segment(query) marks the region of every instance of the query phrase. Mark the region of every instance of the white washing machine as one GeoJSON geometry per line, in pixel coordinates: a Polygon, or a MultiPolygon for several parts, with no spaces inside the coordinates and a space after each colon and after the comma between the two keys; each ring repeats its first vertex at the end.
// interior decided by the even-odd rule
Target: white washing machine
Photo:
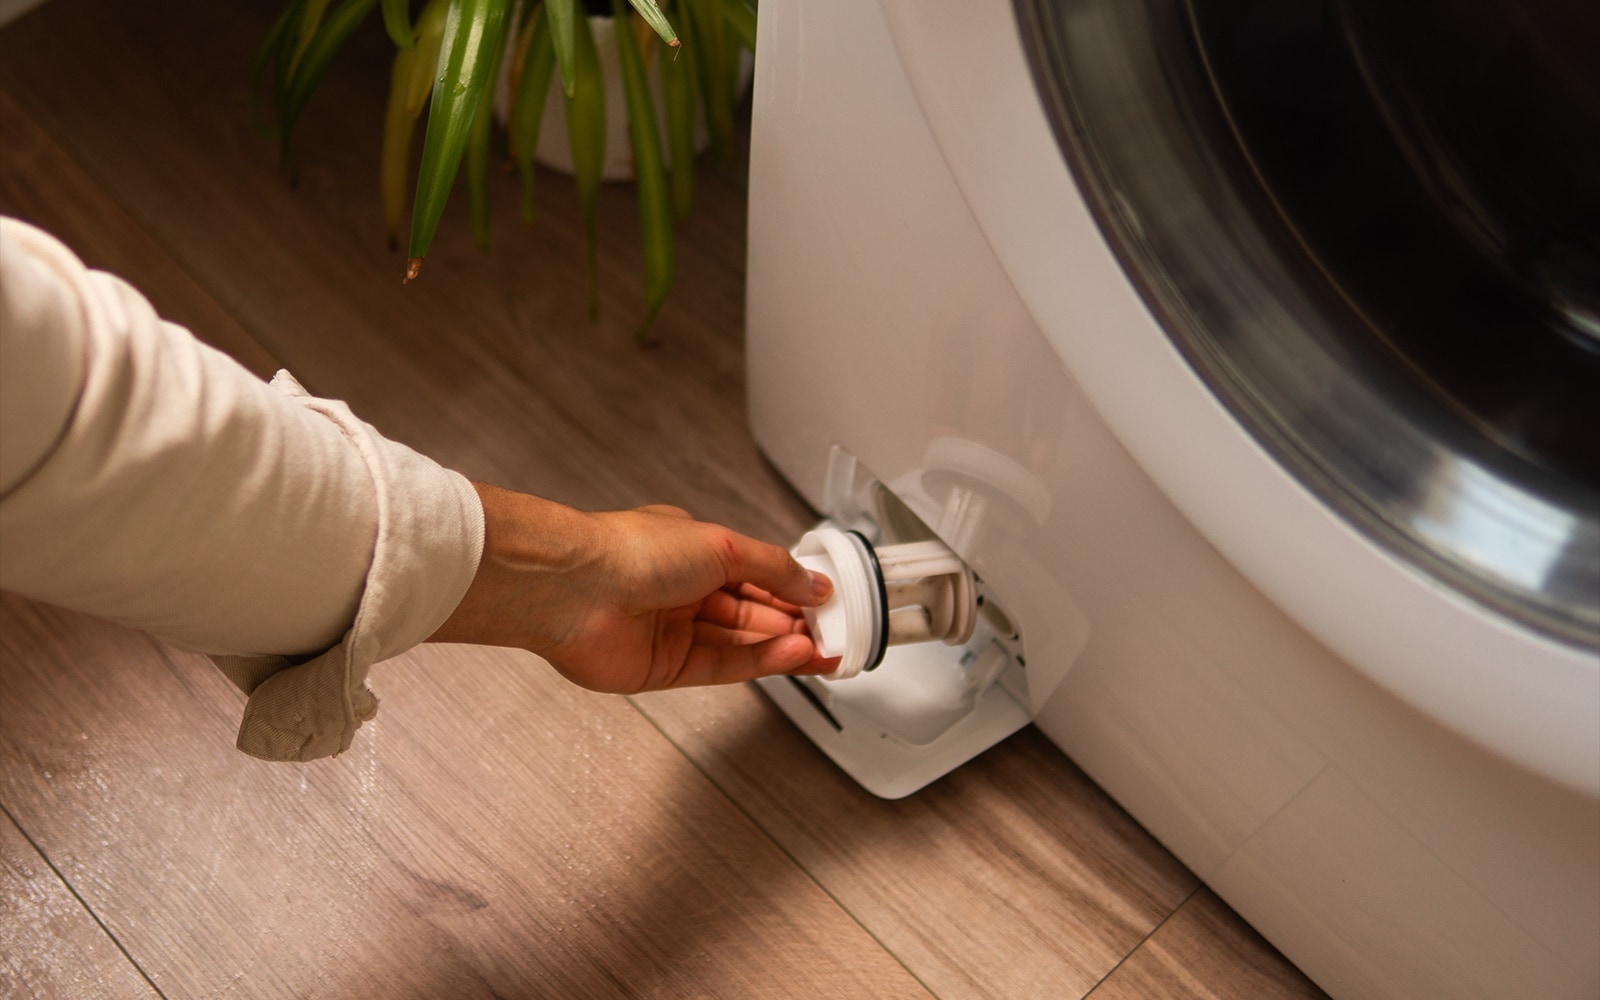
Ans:
{"type": "Polygon", "coordinates": [[[882,554],[897,543],[936,539],[973,570],[984,614],[952,643],[877,647],[882,666],[845,681],[765,681],[772,698],[838,763],[879,795],[906,795],[1031,720],[1320,986],[1338,998],[1595,997],[1600,991],[1600,143],[1600,37],[1592,5],[1154,2],[1010,0],[762,0],[751,169],[748,334],[750,420],[763,450],[828,520],[882,554]]]}

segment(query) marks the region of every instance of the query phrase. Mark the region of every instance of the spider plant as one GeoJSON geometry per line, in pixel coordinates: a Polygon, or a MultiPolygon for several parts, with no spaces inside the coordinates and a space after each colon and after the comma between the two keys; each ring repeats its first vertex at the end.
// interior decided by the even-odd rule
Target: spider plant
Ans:
{"type": "Polygon", "coordinates": [[[530,222],[533,214],[534,154],[549,89],[557,80],[562,89],[576,184],[585,225],[590,313],[598,314],[596,208],[606,141],[605,89],[589,14],[613,16],[638,196],[645,274],[646,316],[638,335],[644,340],[674,281],[673,228],[690,210],[694,191],[694,132],[702,108],[714,144],[726,160],[732,157],[741,51],[754,48],[755,15],[747,0],[667,0],[667,11],[655,0],[601,0],[602,8],[572,0],[421,0],[291,0],[276,19],[258,51],[251,69],[258,88],[269,79],[282,156],[287,160],[294,128],[318,82],[346,40],[380,7],[382,24],[395,47],[380,157],[380,193],[391,242],[397,244],[404,213],[415,126],[426,106],[428,113],[413,198],[405,281],[417,278],[463,161],[472,228],[479,246],[487,248],[490,216],[488,174],[492,157],[493,101],[502,58],[509,53],[511,106],[506,129],[510,157],[522,179],[522,217],[530,222]],[[659,75],[665,129],[659,129],[648,82],[652,68],[659,75]]]}

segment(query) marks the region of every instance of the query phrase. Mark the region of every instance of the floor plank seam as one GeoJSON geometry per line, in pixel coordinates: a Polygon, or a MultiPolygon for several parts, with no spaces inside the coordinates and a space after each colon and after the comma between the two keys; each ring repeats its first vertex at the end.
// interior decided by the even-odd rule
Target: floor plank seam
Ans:
{"type": "Polygon", "coordinates": [[[162,1000],[167,1000],[166,995],[84,898],[4,803],[0,803],[0,811],[12,824],[49,869],[130,964],[139,975],[162,1000]]]}
{"type": "Polygon", "coordinates": [[[629,698],[630,706],[666,739],[692,767],[696,769],[741,814],[772,843],[775,848],[792,862],[799,871],[830,900],[920,986],[932,997],[940,996],[923,978],[905,964],[901,957],[860,920],[856,914],[825,886],[821,884],[809,870],[753,816],[697,761],[680,747],[660,725],[629,698]]]}
{"type": "Polygon", "coordinates": [[[1159,922],[1142,938],[1109,970],[1087,991],[1083,995],[1083,1000],[1089,1000],[1102,985],[1114,976],[1124,963],[1135,954],[1200,891],[1206,887],[1201,881],[1159,922]]]}

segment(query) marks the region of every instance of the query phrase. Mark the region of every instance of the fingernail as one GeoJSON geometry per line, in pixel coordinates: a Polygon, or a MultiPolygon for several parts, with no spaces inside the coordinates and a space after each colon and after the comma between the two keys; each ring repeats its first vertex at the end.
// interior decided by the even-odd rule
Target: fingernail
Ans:
{"type": "Polygon", "coordinates": [[[833,594],[833,586],[830,580],[824,575],[813,571],[809,573],[812,595],[820,602],[825,602],[833,594]]]}

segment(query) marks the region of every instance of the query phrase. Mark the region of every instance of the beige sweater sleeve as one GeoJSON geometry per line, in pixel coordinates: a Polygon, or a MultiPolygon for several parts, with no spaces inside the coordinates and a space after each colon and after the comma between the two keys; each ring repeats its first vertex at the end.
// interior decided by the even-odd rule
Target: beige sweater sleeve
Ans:
{"type": "Polygon", "coordinates": [[[308,760],[348,749],[355,729],[377,709],[366,679],[370,665],[426,639],[454,610],[476,571],[483,540],[482,506],[465,478],[378,434],[341,403],[311,397],[284,371],[269,386],[173,324],[163,323],[136,290],[112,276],[88,270],[54,238],[15,220],[0,219],[0,588],[149,631],[176,644],[207,652],[249,696],[239,736],[240,749],[267,759],[308,760]]]}

